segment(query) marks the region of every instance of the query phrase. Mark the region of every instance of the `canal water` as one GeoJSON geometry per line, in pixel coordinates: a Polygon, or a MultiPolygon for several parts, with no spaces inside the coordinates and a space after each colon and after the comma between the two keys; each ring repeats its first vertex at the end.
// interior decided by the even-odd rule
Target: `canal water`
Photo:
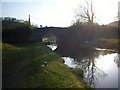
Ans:
{"type": "MultiPolygon", "coordinates": [[[[120,63],[119,57],[120,59],[120,54],[111,52],[111,51],[103,49],[97,49],[93,51],[87,51],[87,53],[84,51],[77,52],[79,53],[78,56],[75,57],[71,56],[65,56],[61,57],[65,60],[65,63],[63,63],[70,67],[75,68],[79,68],[84,70],[84,81],[90,85],[95,88],[118,88],[120,86],[118,82],[119,82],[120,78],[119,79],[120,63]]],[[[48,45],[48,47],[49,47],[53,50],[54,50],[58,47],[55,45],[48,45]]]]}
{"type": "Polygon", "coordinates": [[[112,54],[107,54],[105,55],[101,54],[96,58],[93,59],[89,58],[85,59],[87,58],[81,59],[81,60],[69,57],[61,57],[65,60],[65,64],[69,66],[69,67],[76,68],[80,68],[84,70],[84,78],[85,82],[86,82],[90,85],[95,88],[118,88],[118,71],[119,67],[118,66],[118,62],[117,64],[118,60],[119,54],[115,53],[110,53],[112,54]]]}
{"type": "Polygon", "coordinates": [[[57,45],[55,44],[51,44],[53,45],[46,45],[49,47],[54,51],[57,47],[57,45]]]}

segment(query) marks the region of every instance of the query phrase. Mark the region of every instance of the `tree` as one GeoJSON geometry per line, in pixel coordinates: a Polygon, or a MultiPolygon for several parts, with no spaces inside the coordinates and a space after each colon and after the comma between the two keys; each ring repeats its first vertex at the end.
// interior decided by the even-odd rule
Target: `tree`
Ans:
{"type": "Polygon", "coordinates": [[[82,22],[80,21],[84,22],[87,22],[89,24],[94,23],[95,16],[95,12],[93,6],[93,0],[86,0],[88,1],[85,0],[85,5],[84,6],[80,6],[80,8],[76,9],[76,10],[75,14],[76,13],[75,17],[77,22],[82,22]]]}

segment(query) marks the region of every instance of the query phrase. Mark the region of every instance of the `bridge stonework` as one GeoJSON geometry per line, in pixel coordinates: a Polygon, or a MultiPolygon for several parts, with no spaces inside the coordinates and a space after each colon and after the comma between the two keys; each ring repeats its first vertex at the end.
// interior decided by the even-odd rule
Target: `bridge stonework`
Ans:
{"type": "Polygon", "coordinates": [[[45,37],[43,36],[49,33],[56,35],[57,39],[58,48],[59,47],[61,47],[63,43],[64,45],[66,41],[65,41],[67,29],[66,28],[52,27],[46,27],[44,28],[39,28],[33,29],[32,33],[29,40],[32,42],[42,42],[42,38],[45,37]]]}

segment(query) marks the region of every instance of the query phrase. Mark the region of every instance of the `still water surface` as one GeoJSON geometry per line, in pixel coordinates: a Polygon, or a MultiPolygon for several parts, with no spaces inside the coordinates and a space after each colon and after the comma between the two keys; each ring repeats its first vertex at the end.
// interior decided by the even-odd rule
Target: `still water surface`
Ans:
{"type": "MultiPolygon", "coordinates": [[[[84,81],[88,83],[90,85],[95,88],[117,88],[119,87],[118,78],[119,80],[118,75],[118,70],[120,70],[119,66],[120,60],[119,61],[120,54],[116,53],[112,53],[108,51],[100,49],[99,50],[93,51],[87,51],[87,54],[86,51],[78,52],[79,53],[77,57],[68,56],[64,56],[62,57],[65,61],[65,63],[63,63],[70,67],[75,68],[80,68],[84,70],[84,81]]],[[[58,46],[50,45],[48,46],[53,50],[55,50],[57,47],[58,46]]]]}
{"type": "Polygon", "coordinates": [[[52,45],[46,45],[49,47],[54,51],[57,47],[58,46],[54,44],[52,45]]]}
{"type": "Polygon", "coordinates": [[[118,88],[118,67],[116,63],[115,62],[117,58],[118,60],[118,55],[120,54],[114,53],[111,54],[101,55],[100,54],[98,58],[96,58],[90,62],[90,60],[88,60],[82,59],[81,61],[74,59],[70,57],[61,57],[65,60],[65,64],[69,66],[69,67],[76,68],[80,68],[84,70],[84,79],[87,83],[93,87],[98,88],[118,88]],[[83,65],[87,64],[86,65],[86,66],[83,65]]]}

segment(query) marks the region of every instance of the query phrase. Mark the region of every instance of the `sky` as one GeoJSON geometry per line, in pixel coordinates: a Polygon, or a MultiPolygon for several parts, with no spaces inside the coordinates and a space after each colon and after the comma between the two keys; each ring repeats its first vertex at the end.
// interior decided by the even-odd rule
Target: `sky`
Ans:
{"type": "MultiPolygon", "coordinates": [[[[31,23],[40,26],[40,25],[45,26],[50,26],[61,27],[65,27],[70,26],[75,19],[75,9],[77,9],[80,5],[84,5],[84,1],[86,0],[21,0],[1,0],[0,4],[0,8],[2,8],[2,12],[2,17],[14,17],[18,19],[28,20],[29,13],[31,18],[31,23]],[[2,7],[1,6],[2,4],[2,7]]],[[[116,16],[118,15],[118,1],[120,1],[120,0],[93,0],[93,3],[96,17],[95,21],[99,23],[100,24],[107,24],[114,21],[116,16]]]]}

